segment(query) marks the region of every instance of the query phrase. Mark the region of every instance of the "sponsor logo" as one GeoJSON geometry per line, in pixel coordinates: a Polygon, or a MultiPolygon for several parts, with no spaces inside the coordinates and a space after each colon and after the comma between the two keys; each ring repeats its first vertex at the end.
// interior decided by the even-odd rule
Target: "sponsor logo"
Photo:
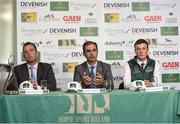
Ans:
{"type": "Polygon", "coordinates": [[[50,2],[50,11],[69,11],[69,2],[50,2]]]}
{"type": "Polygon", "coordinates": [[[105,20],[105,22],[108,23],[118,23],[119,21],[119,13],[106,13],[104,14],[105,20]]]}
{"type": "Polygon", "coordinates": [[[106,60],[123,60],[124,58],[123,51],[106,51],[105,54],[106,60]]]}
{"type": "Polygon", "coordinates": [[[173,83],[180,82],[180,74],[178,73],[174,73],[172,74],[162,74],[162,83],[173,83]]]}
{"type": "MultiPolygon", "coordinates": [[[[33,42],[31,43],[35,44],[36,47],[40,47],[41,44],[42,46],[42,41],[38,41],[40,42],[33,42]]],[[[22,46],[27,42],[21,42],[21,46],[22,46]]]]}
{"type": "Polygon", "coordinates": [[[104,8],[107,9],[115,9],[126,8],[130,6],[130,4],[128,3],[104,3],[104,8]]]}
{"type": "Polygon", "coordinates": [[[170,26],[168,27],[163,27],[159,28],[161,29],[161,36],[169,36],[178,35],[178,27],[176,26],[170,26]]]}
{"type": "Polygon", "coordinates": [[[131,30],[133,34],[147,34],[152,33],[150,34],[154,33],[157,33],[158,32],[158,28],[132,28],[132,30],[131,30]]]}
{"type": "Polygon", "coordinates": [[[76,46],[76,40],[74,39],[59,39],[58,42],[58,46],[76,46]]]}
{"type": "Polygon", "coordinates": [[[158,15],[159,16],[145,16],[144,18],[145,22],[150,23],[160,23],[162,20],[162,16],[158,15]]]}
{"type": "Polygon", "coordinates": [[[83,52],[69,52],[71,53],[67,53],[65,56],[65,58],[69,57],[78,58],[85,56],[83,54],[83,52]]]}
{"type": "Polygon", "coordinates": [[[163,62],[162,65],[163,68],[166,69],[176,69],[180,67],[179,64],[179,62],[163,62]]]}
{"type": "Polygon", "coordinates": [[[81,16],[63,16],[63,21],[67,23],[79,23],[81,20],[81,16]]]}
{"type": "MultiPolygon", "coordinates": [[[[60,59],[64,57],[64,54],[62,53],[56,53],[48,51],[46,51],[48,52],[44,51],[42,57],[43,55],[43,60],[47,62],[48,60],[48,62],[51,61],[63,61],[60,59]]],[[[57,65],[59,69],[59,62],[57,65]]],[[[59,77],[59,76],[58,75],[58,77],[59,77]]]]}
{"type": "Polygon", "coordinates": [[[39,21],[42,22],[51,22],[49,21],[55,22],[56,20],[56,22],[61,20],[59,18],[55,18],[54,14],[48,14],[46,15],[42,18],[39,18],[39,21]]]}
{"type": "Polygon", "coordinates": [[[140,22],[141,20],[141,18],[137,18],[136,15],[132,14],[130,16],[129,14],[126,18],[122,18],[121,21],[124,22],[140,22]]]}
{"type": "Polygon", "coordinates": [[[132,2],[132,11],[150,11],[150,3],[148,2],[132,2]]]}
{"type": "Polygon", "coordinates": [[[106,27],[105,32],[108,36],[119,36],[119,34],[123,35],[124,34],[128,34],[130,31],[130,29],[124,29],[116,28],[112,29],[114,28],[109,29],[111,28],[107,28],[106,27]]]}
{"type": "Polygon", "coordinates": [[[27,12],[25,13],[21,13],[21,22],[37,22],[37,12],[27,12]]]}
{"type": "Polygon", "coordinates": [[[165,23],[168,24],[177,24],[177,17],[172,17],[175,15],[173,14],[175,13],[171,12],[169,13],[167,18],[165,18],[165,23]]]}
{"type": "Polygon", "coordinates": [[[49,48],[47,49],[57,48],[57,45],[55,41],[51,40],[43,40],[42,43],[43,41],[43,46],[42,44],[41,48],[49,48]]]}
{"type": "Polygon", "coordinates": [[[178,43],[173,41],[172,39],[166,38],[163,40],[163,43],[158,43],[158,46],[171,47],[177,46],[178,44],[178,43]]]}
{"type": "Polygon", "coordinates": [[[89,2],[83,1],[77,1],[79,2],[75,1],[73,2],[72,0],[70,3],[71,8],[69,9],[77,11],[82,10],[88,10],[96,7],[96,3],[93,1],[87,1],[89,2]],[[91,2],[92,2],[92,3],[91,4],[91,2]]]}
{"type": "Polygon", "coordinates": [[[176,1],[162,1],[164,2],[160,1],[154,1],[156,2],[152,1],[151,4],[152,11],[153,10],[161,10],[168,9],[176,7],[176,1]]]}
{"type": "Polygon", "coordinates": [[[98,36],[98,27],[80,27],[80,36],[98,36]]]}
{"type": "Polygon", "coordinates": [[[50,34],[69,34],[76,33],[76,31],[77,33],[76,28],[50,28],[49,31],[50,34]]]}
{"type": "Polygon", "coordinates": [[[145,39],[148,43],[149,45],[153,46],[157,46],[158,42],[157,43],[157,39],[153,38],[155,39],[145,39]]]}
{"type": "Polygon", "coordinates": [[[71,62],[69,63],[63,63],[63,72],[74,72],[74,69],[77,64],[78,66],[78,63],[76,62],[71,62]]]}
{"type": "Polygon", "coordinates": [[[24,28],[21,30],[24,35],[27,36],[34,36],[44,34],[47,32],[47,29],[42,30],[40,29],[26,29],[24,28]]]}
{"type": "Polygon", "coordinates": [[[125,41],[107,41],[106,40],[105,45],[114,46],[123,46],[125,43],[125,41]]]}
{"type": "Polygon", "coordinates": [[[113,79],[114,82],[121,81],[123,80],[123,76],[114,76],[113,79]]]}
{"type": "Polygon", "coordinates": [[[90,17],[85,18],[85,24],[97,24],[97,18],[95,18],[93,17],[93,13],[92,12],[88,13],[88,15],[90,17]]]}
{"type": "Polygon", "coordinates": [[[179,50],[175,51],[171,50],[173,51],[153,51],[153,55],[156,56],[178,56],[179,55],[179,51],[177,51],[179,50]]]}
{"type": "Polygon", "coordinates": [[[33,8],[46,7],[48,6],[48,3],[46,2],[20,2],[20,6],[24,8],[26,7],[29,8],[33,8]]]}
{"type": "Polygon", "coordinates": [[[89,122],[94,123],[111,122],[111,120],[110,116],[107,115],[110,110],[110,99],[109,94],[101,94],[97,96],[96,95],[88,94],[76,94],[78,95],[71,94],[67,94],[63,100],[66,100],[65,112],[66,113],[61,116],[59,116],[59,122],[82,122],[86,123],[89,122]],[[73,114],[76,113],[78,114],[73,114]],[[84,114],[83,116],[81,115],[84,114]]]}

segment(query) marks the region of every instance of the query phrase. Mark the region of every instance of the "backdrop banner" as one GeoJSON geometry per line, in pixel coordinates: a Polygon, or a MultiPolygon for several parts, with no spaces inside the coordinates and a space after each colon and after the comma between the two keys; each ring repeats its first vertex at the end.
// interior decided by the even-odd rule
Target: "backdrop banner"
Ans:
{"type": "Polygon", "coordinates": [[[150,46],[149,56],[158,61],[160,65],[161,76],[163,85],[168,85],[178,87],[180,88],[180,69],[179,64],[180,60],[179,51],[180,47],[179,26],[180,12],[176,10],[180,8],[180,0],[135,0],[127,0],[123,1],[115,0],[98,0],[94,1],[90,0],[68,0],[64,1],[56,0],[17,0],[17,63],[20,64],[24,62],[22,54],[22,46],[24,43],[29,41],[35,43],[40,54],[39,58],[41,62],[46,62],[52,64],[57,81],[57,85],[65,90],[66,84],[73,79],[74,66],[85,61],[82,50],[82,44],[87,40],[89,40],[97,42],[99,48],[98,59],[112,65],[112,71],[116,89],[122,81],[123,77],[123,69],[125,62],[133,57],[134,55],[133,45],[136,40],[142,38],[147,40],[150,46]]]}

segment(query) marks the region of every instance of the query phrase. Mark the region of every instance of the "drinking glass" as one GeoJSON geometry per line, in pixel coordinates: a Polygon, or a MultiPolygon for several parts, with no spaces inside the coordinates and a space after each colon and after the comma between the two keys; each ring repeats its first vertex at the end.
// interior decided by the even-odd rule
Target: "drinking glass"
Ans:
{"type": "Polygon", "coordinates": [[[108,80],[105,80],[105,83],[106,91],[110,92],[112,87],[112,81],[110,79],[106,79],[108,80]]]}
{"type": "Polygon", "coordinates": [[[153,87],[157,87],[158,85],[158,78],[155,76],[154,75],[151,79],[150,83],[151,83],[153,87]]]}
{"type": "Polygon", "coordinates": [[[42,90],[46,90],[47,88],[47,80],[41,80],[41,88],[42,90]]]}

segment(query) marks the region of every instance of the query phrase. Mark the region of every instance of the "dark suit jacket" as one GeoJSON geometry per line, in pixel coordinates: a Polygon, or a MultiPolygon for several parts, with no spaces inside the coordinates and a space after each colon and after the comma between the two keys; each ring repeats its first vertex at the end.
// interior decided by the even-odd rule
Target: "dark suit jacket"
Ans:
{"type": "MultiPolygon", "coordinates": [[[[43,80],[47,80],[47,88],[52,91],[52,90],[56,90],[56,81],[53,71],[52,66],[49,64],[40,62],[38,63],[37,76],[37,81],[38,85],[40,85],[40,81],[43,80]]],[[[18,83],[18,85],[24,81],[29,80],[29,78],[28,67],[26,63],[19,65],[15,67],[14,66],[14,71],[17,83],[18,83]]]]}
{"type": "MultiPolygon", "coordinates": [[[[76,66],[75,68],[73,80],[79,82],[81,82],[82,88],[90,88],[90,85],[87,85],[83,82],[82,81],[83,73],[86,72],[89,76],[89,71],[88,66],[86,62],[84,62],[81,64],[76,66]]],[[[112,75],[111,68],[109,64],[101,62],[102,61],[98,61],[97,64],[97,72],[103,76],[104,80],[110,79],[112,83],[112,88],[114,88],[113,80],[112,75]]],[[[97,85],[97,88],[102,88],[106,86],[103,85],[97,85]]]]}

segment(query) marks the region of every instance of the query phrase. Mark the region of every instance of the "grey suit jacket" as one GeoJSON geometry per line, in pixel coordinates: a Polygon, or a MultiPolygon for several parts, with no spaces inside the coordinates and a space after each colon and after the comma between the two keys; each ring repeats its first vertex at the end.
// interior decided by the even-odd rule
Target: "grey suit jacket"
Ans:
{"type": "MultiPolygon", "coordinates": [[[[90,85],[86,85],[82,80],[83,74],[85,71],[89,76],[89,70],[86,62],[84,62],[81,64],[76,66],[75,68],[73,80],[79,82],[81,82],[82,88],[90,88],[90,85]]],[[[106,63],[104,63],[100,61],[98,61],[97,64],[97,72],[103,76],[104,80],[110,79],[112,83],[112,88],[114,88],[113,79],[110,65],[106,63]]],[[[97,85],[97,88],[102,88],[106,86],[103,85],[97,85]]]]}
{"type": "MultiPolygon", "coordinates": [[[[56,90],[56,81],[53,71],[52,66],[50,64],[46,63],[39,62],[38,64],[37,75],[37,81],[38,85],[40,85],[40,81],[43,80],[47,80],[47,88],[52,91],[52,90],[56,90]]],[[[29,80],[29,78],[28,67],[26,63],[19,65],[15,67],[14,68],[14,72],[18,85],[20,85],[20,83],[24,81],[29,80]]]]}

